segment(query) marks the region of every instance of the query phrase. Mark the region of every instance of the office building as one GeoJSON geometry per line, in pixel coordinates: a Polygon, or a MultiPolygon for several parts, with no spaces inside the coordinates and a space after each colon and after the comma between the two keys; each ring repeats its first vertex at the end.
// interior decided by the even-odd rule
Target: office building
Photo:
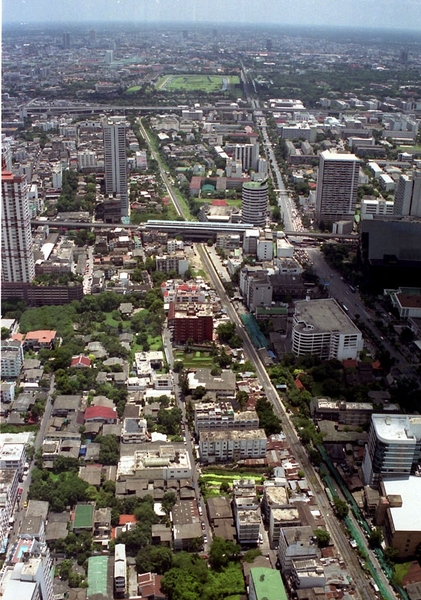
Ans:
{"type": "Polygon", "coordinates": [[[394,202],[394,215],[421,217],[421,171],[416,171],[410,174],[401,174],[396,187],[394,202]]]}
{"type": "Polygon", "coordinates": [[[308,354],[316,354],[323,360],[336,359],[341,361],[347,359],[356,359],[363,346],[362,334],[345,312],[333,298],[295,302],[292,332],[292,351],[297,356],[308,354]]]}
{"type": "Polygon", "coordinates": [[[107,195],[118,195],[120,199],[121,215],[123,217],[129,215],[127,179],[126,137],[126,122],[123,116],[106,117],[103,121],[104,151],[105,191],[107,195]]]}
{"type": "Polygon", "coordinates": [[[360,228],[361,233],[360,242],[360,247],[365,273],[373,291],[382,290],[387,287],[396,289],[402,286],[414,286],[414,282],[421,281],[421,219],[414,217],[403,217],[396,216],[362,220],[360,228]]]}
{"type": "Polygon", "coordinates": [[[394,479],[406,479],[416,471],[418,463],[421,457],[421,417],[417,415],[374,414],[371,418],[371,426],[362,466],[362,470],[365,484],[375,487],[383,480],[394,479]]]}
{"type": "Polygon", "coordinates": [[[349,220],[354,218],[357,196],[359,169],[359,159],[353,154],[335,154],[328,151],[325,151],[320,154],[320,159],[317,184],[316,199],[316,219],[319,225],[321,224],[325,227],[331,226],[335,221],[344,220],[349,220]]]}
{"type": "Polygon", "coordinates": [[[245,182],[242,187],[242,222],[252,224],[258,227],[262,227],[266,225],[266,221],[268,206],[268,188],[266,183],[254,182],[245,182]]]}
{"type": "Polygon", "coordinates": [[[2,174],[1,230],[2,242],[1,250],[2,268],[2,283],[31,283],[35,276],[35,267],[33,253],[33,242],[31,230],[31,219],[29,207],[27,176],[15,175],[3,169],[2,174]]]}

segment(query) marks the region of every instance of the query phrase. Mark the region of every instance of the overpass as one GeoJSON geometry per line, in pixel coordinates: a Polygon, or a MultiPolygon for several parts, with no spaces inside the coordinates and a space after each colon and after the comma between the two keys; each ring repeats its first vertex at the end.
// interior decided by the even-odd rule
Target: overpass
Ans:
{"type": "MultiPolygon", "coordinates": [[[[90,222],[65,221],[51,220],[49,219],[43,220],[31,220],[32,226],[42,226],[46,224],[55,229],[114,229],[118,228],[141,231],[161,231],[177,235],[184,235],[198,239],[205,240],[211,237],[215,238],[217,233],[237,234],[242,236],[247,231],[254,229],[254,225],[245,223],[216,223],[192,221],[178,221],[150,220],[141,225],[114,223],[90,222]]],[[[342,234],[322,233],[302,231],[284,231],[285,235],[291,237],[313,238],[318,239],[334,239],[352,241],[358,241],[358,235],[342,234]]]]}

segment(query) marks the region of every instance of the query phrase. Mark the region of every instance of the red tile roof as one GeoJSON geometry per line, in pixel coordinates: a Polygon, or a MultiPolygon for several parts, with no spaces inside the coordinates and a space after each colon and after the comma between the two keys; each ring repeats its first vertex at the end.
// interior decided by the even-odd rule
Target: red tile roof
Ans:
{"type": "Polygon", "coordinates": [[[112,419],[117,419],[117,414],[115,409],[109,407],[99,406],[89,406],[85,411],[84,418],[86,423],[87,420],[101,418],[105,420],[112,419]]]}
{"type": "Polygon", "coordinates": [[[25,339],[28,340],[37,340],[43,343],[51,343],[55,339],[56,335],[56,331],[52,330],[37,330],[33,331],[27,332],[25,339]]]}
{"type": "Polygon", "coordinates": [[[91,359],[85,356],[81,355],[78,356],[73,358],[71,362],[70,367],[78,367],[76,366],[90,367],[91,365],[91,359]]]}

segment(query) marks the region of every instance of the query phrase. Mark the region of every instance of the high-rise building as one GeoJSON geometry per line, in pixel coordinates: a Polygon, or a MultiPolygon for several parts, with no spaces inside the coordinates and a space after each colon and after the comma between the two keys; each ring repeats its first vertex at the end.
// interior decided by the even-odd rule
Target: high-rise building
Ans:
{"type": "Polygon", "coordinates": [[[106,117],[103,122],[104,152],[105,188],[106,194],[111,195],[117,194],[120,198],[121,212],[122,217],[129,215],[127,179],[126,137],[126,122],[123,116],[106,117]]]}
{"type": "Polygon", "coordinates": [[[242,187],[242,222],[252,224],[261,227],[265,226],[268,208],[268,187],[266,183],[256,182],[245,182],[242,187]]]}
{"type": "Polygon", "coordinates": [[[70,32],[65,32],[64,31],[62,41],[63,39],[63,48],[65,49],[69,49],[71,44],[70,32]]]}
{"type": "Polygon", "coordinates": [[[316,219],[319,224],[321,223],[325,226],[329,226],[336,221],[353,219],[356,205],[359,171],[359,159],[353,154],[337,154],[327,151],[320,153],[320,159],[317,184],[316,201],[316,219]]]}
{"type": "Polygon", "coordinates": [[[29,205],[27,177],[23,175],[15,175],[3,169],[2,174],[1,226],[1,236],[2,282],[7,283],[31,283],[35,276],[35,269],[33,253],[33,243],[31,229],[31,218],[29,205]]]}
{"type": "Polygon", "coordinates": [[[415,472],[421,457],[421,417],[417,415],[373,414],[371,418],[371,426],[362,466],[365,485],[376,486],[383,480],[394,479],[406,479],[415,472]]]}
{"type": "Polygon", "coordinates": [[[402,216],[414,216],[421,217],[421,171],[415,171],[408,174],[402,174],[399,179],[395,192],[394,203],[394,214],[402,216]]]}
{"type": "Polygon", "coordinates": [[[240,144],[236,144],[233,148],[233,161],[241,161],[242,165],[243,171],[249,171],[250,169],[257,170],[258,166],[259,152],[259,144],[257,141],[256,143],[240,144]]]}

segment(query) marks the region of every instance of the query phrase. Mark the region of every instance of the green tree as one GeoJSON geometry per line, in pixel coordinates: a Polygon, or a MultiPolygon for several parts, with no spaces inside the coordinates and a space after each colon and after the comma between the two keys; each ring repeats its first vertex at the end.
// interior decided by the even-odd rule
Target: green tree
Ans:
{"type": "Polygon", "coordinates": [[[220,537],[215,537],[212,542],[209,555],[209,562],[212,568],[219,570],[228,565],[231,560],[238,560],[241,555],[241,550],[240,546],[231,541],[227,541],[220,537]]]}
{"type": "Polygon", "coordinates": [[[203,386],[197,386],[194,391],[193,390],[192,396],[195,400],[199,400],[203,398],[205,396],[206,392],[206,388],[203,386]]]}
{"type": "Polygon", "coordinates": [[[338,517],[339,518],[343,520],[348,514],[349,510],[349,508],[346,502],[338,497],[334,497],[334,506],[335,512],[338,517]]]}
{"type": "Polygon", "coordinates": [[[136,568],[138,573],[153,572],[162,575],[170,569],[172,565],[172,551],[168,548],[161,546],[146,546],[137,553],[136,558],[136,568]]]}
{"type": "Polygon", "coordinates": [[[177,496],[175,492],[171,491],[169,491],[164,493],[161,503],[162,508],[167,515],[169,515],[177,500],[177,496]]]}
{"type": "Polygon", "coordinates": [[[103,436],[98,436],[95,438],[95,442],[99,442],[100,446],[99,458],[99,462],[104,465],[117,465],[119,460],[120,454],[120,450],[118,441],[117,436],[110,434],[103,436]]]}
{"type": "Polygon", "coordinates": [[[380,527],[375,527],[370,533],[368,540],[371,548],[377,548],[381,547],[381,544],[383,540],[383,533],[380,527]]]}
{"type": "Polygon", "coordinates": [[[330,534],[327,530],[318,528],[320,529],[318,529],[314,530],[314,534],[316,538],[317,544],[319,548],[323,548],[328,546],[330,542],[330,534]]]}

